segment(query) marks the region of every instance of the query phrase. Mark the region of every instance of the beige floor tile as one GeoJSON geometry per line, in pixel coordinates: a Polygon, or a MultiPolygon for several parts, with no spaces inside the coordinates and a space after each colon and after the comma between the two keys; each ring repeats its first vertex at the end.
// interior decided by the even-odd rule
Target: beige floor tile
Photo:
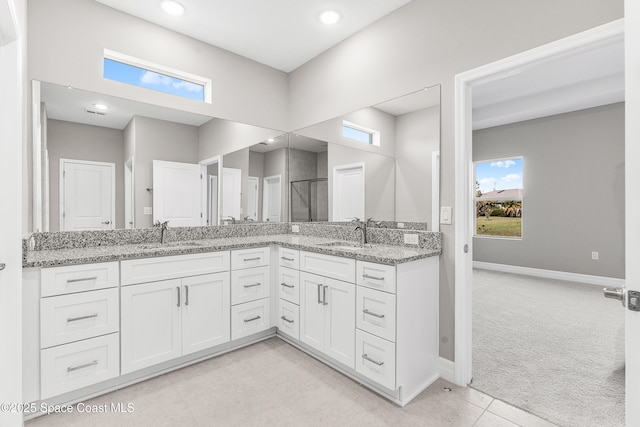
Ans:
{"type": "Polygon", "coordinates": [[[502,401],[495,399],[487,409],[487,411],[503,418],[511,421],[523,427],[551,427],[556,425],[523,410],[510,405],[502,401]]]}
{"type": "Polygon", "coordinates": [[[498,416],[490,412],[485,412],[480,418],[474,426],[475,427],[517,427],[519,425],[498,416]]]}

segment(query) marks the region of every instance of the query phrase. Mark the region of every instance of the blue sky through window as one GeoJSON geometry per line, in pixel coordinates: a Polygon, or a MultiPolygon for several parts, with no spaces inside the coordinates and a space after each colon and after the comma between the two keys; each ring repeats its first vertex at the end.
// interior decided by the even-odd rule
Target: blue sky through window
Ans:
{"type": "Polygon", "coordinates": [[[112,80],[178,96],[204,102],[204,86],[199,84],[162,74],[106,58],[104,58],[104,70],[103,77],[112,80]]]}
{"type": "Polygon", "coordinates": [[[486,193],[494,190],[523,189],[523,180],[522,176],[523,162],[523,158],[514,158],[510,159],[496,160],[491,161],[475,163],[475,180],[479,183],[481,192],[486,193]]]}
{"type": "Polygon", "coordinates": [[[370,133],[357,129],[344,125],[343,125],[342,129],[342,133],[344,137],[348,138],[368,144],[372,144],[372,136],[370,133]]]}

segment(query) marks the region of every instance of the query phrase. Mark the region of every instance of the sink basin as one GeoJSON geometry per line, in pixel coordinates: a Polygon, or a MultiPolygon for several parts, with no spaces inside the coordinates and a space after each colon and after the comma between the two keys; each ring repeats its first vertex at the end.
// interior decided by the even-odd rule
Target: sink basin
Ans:
{"type": "Polygon", "coordinates": [[[372,246],[368,244],[361,244],[356,242],[348,241],[337,241],[321,244],[319,246],[329,247],[333,249],[340,250],[347,250],[354,251],[361,250],[372,246]]]}

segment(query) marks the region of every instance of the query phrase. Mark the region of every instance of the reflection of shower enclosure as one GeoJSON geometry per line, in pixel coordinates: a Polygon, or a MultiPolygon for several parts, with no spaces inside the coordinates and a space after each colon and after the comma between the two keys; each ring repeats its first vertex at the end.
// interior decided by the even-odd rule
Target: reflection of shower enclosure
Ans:
{"type": "Polygon", "coordinates": [[[328,221],[328,178],[316,178],[311,179],[300,180],[291,182],[291,222],[328,221]]]}

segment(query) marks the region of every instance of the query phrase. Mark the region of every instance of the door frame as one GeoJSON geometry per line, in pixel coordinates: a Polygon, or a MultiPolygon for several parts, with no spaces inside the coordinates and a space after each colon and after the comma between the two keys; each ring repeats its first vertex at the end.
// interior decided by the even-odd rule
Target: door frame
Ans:
{"type": "Polygon", "coordinates": [[[116,167],[115,163],[93,161],[72,159],[64,158],[60,158],[59,175],[59,231],[70,231],[64,229],[64,225],[65,219],[64,215],[65,203],[65,193],[64,188],[65,184],[64,175],[65,172],[64,167],[66,163],[72,163],[96,166],[105,166],[110,167],[111,171],[111,225],[110,229],[115,229],[115,212],[116,194],[115,171],[116,167]]]}
{"type": "Polygon", "coordinates": [[[256,186],[255,189],[255,193],[254,202],[255,200],[256,213],[255,217],[251,217],[254,221],[258,221],[260,217],[260,206],[259,201],[260,197],[259,188],[260,179],[256,176],[247,176],[247,209],[246,216],[249,217],[249,209],[251,200],[251,196],[252,192],[249,190],[251,187],[252,181],[254,181],[256,186]]]}
{"type": "Polygon", "coordinates": [[[505,78],[518,69],[555,57],[559,57],[580,49],[587,49],[616,41],[624,36],[624,23],[621,19],[600,26],[462,73],[455,76],[455,204],[457,208],[455,214],[455,338],[454,347],[455,383],[461,386],[467,386],[472,381],[472,278],[474,206],[473,202],[472,139],[472,87],[505,78]]]}
{"type": "Polygon", "coordinates": [[[125,212],[124,221],[124,229],[131,229],[135,228],[135,202],[134,198],[135,192],[135,167],[134,156],[124,162],[124,208],[125,212]]]}
{"type": "Polygon", "coordinates": [[[218,225],[222,214],[221,209],[220,196],[222,193],[222,179],[221,175],[222,167],[222,162],[220,154],[200,161],[199,162],[202,168],[202,175],[208,179],[202,180],[203,184],[202,191],[202,206],[206,207],[207,211],[202,225],[218,225]],[[207,224],[210,217],[210,205],[208,199],[209,193],[207,189],[209,181],[207,167],[214,164],[217,164],[217,186],[216,215],[217,220],[215,224],[207,224]]]}

